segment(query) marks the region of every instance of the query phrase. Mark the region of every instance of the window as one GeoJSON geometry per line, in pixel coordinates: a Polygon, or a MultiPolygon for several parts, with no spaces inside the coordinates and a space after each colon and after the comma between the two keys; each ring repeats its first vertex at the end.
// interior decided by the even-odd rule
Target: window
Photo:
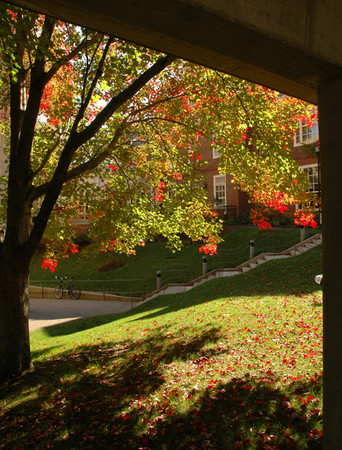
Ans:
{"type": "Polygon", "coordinates": [[[149,143],[148,138],[143,137],[142,138],[140,134],[135,133],[131,136],[131,140],[130,142],[132,147],[138,147],[141,145],[145,145],[149,143]]]}
{"type": "Polygon", "coordinates": [[[168,188],[167,191],[167,197],[170,199],[174,199],[175,197],[175,190],[171,188],[168,188]]]}
{"type": "Polygon", "coordinates": [[[214,201],[215,207],[222,207],[226,205],[226,176],[224,175],[220,175],[218,176],[214,176],[214,201]]]}
{"type": "Polygon", "coordinates": [[[316,164],[315,166],[311,166],[303,167],[302,170],[307,173],[308,185],[308,192],[314,193],[318,193],[319,191],[319,178],[318,167],[316,164]]]}
{"type": "Polygon", "coordinates": [[[297,146],[305,144],[311,144],[318,140],[319,136],[318,135],[318,125],[317,121],[316,121],[314,126],[311,127],[299,121],[298,124],[299,126],[296,134],[295,137],[294,145],[297,146]]]}
{"type": "Polygon", "coordinates": [[[220,154],[219,155],[219,151],[215,142],[216,138],[216,133],[214,133],[211,135],[212,143],[211,141],[212,153],[212,158],[215,159],[219,158],[220,154]]]}
{"type": "Polygon", "coordinates": [[[219,152],[216,145],[214,147],[213,145],[212,153],[213,151],[212,155],[213,153],[213,159],[215,159],[219,158],[219,152]]]}

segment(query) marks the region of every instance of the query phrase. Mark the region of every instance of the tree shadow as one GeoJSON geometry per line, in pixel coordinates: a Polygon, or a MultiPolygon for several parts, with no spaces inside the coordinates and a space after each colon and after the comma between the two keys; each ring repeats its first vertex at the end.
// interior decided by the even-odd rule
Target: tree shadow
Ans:
{"type": "Polygon", "coordinates": [[[76,319],[45,327],[42,329],[45,334],[51,337],[65,336],[98,327],[99,326],[116,321],[127,315],[127,313],[120,313],[116,314],[109,314],[97,316],[76,319]]]}
{"type": "Polygon", "coordinates": [[[320,411],[314,408],[321,382],[320,377],[315,375],[310,381],[294,381],[288,385],[279,384],[279,379],[269,371],[256,376],[245,374],[225,382],[215,382],[216,371],[209,384],[197,389],[193,385],[190,389],[183,385],[182,363],[190,361],[192,367],[204,366],[204,370],[210,370],[211,358],[219,353],[230,351],[229,346],[219,350],[216,345],[221,338],[220,329],[205,324],[195,335],[187,335],[181,330],[170,333],[166,326],[156,328],[150,334],[139,339],[122,338],[113,343],[100,343],[86,346],[77,346],[72,350],[36,363],[35,371],[26,374],[2,389],[0,397],[7,400],[13,397],[17,399],[10,409],[5,408],[0,417],[3,440],[0,444],[2,449],[25,448],[44,449],[49,448],[64,449],[77,448],[164,449],[187,448],[197,449],[250,448],[270,449],[305,448],[321,448],[321,434],[314,428],[320,411]],[[172,382],[166,382],[168,370],[172,372],[172,382]]]}
{"type": "MultiPolygon", "coordinates": [[[[231,277],[215,279],[181,294],[173,295],[161,296],[148,302],[130,313],[134,321],[134,315],[142,313],[144,305],[147,313],[143,318],[148,319],[197,305],[217,300],[219,298],[249,297],[268,296],[266,295],[279,296],[317,294],[322,293],[322,288],[315,283],[314,279],[316,274],[322,272],[322,264],[320,254],[316,253],[311,261],[309,252],[296,256],[296,264],[293,264],[293,259],[276,260],[270,261],[257,267],[250,271],[231,277]],[[150,314],[147,309],[151,310],[150,314]]],[[[140,314],[137,320],[142,318],[140,314]]],[[[319,300],[316,305],[319,306],[319,300]]]]}
{"type": "Polygon", "coordinates": [[[181,294],[160,296],[144,303],[129,311],[116,314],[110,314],[75,320],[45,328],[47,334],[54,337],[71,334],[93,328],[97,326],[114,322],[126,317],[131,317],[132,321],[144,319],[150,319],[197,305],[213,301],[219,298],[233,298],[237,296],[251,297],[270,295],[279,296],[311,294],[321,292],[322,288],[314,282],[315,275],[322,272],[321,259],[317,251],[311,261],[310,252],[294,257],[298,263],[294,264],[292,258],[283,260],[271,261],[257,267],[251,271],[233,277],[221,278],[209,281],[202,285],[181,294]]]}
{"type": "Polygon", "coordinates": [[[55,448],[74,448],[83,443],[87,449],[87,440],[92,441],[94,436],[102,442],[107,442],[102,436],[109,436],[114,448],[133,448],[127,444],[135,434],[133,424],[138,427],[139,414],[127,415],[124,410],[130,407],[131,402],[153,395],[164,383],[163,368],[174,361],[187,360],[191,355],[199,353],[204,346],[219,339],[219,330],[214,328],[207,329],[190,340],[179,334],[170,335],[166,333],[165,327],[160,327],[150,336],[136,341],[125,339],[114,345],[101,343],[97,345],[76,347],[71,351],[35,364],[35,370],[13,381],[1,389],[0,398],[4,399],[15,395],[23,396],[16,405],[0,417],[3,422],[3,430],[6,441],[0,443],[0,448],[49,448],[50,444],[55,448]],[[30,400],[24,398],[27,391],[33,396],[30,400]]]}
{"type": "MultiPolygon", "coordinates": [[[[272,377],[253,378],[247,373],[244,377],[234,378],[231,382],[217,384],[213,389],[212,385],[204,391],[195,408],[189,408],[184,414],[176,414],[171,417],[162,416],[154,422],[154,431],[153,436],[145,436],[146,448],[157,449],[166,444],[166,448],[179,448],[206,449],[210,448],[221,449],[255,448],[260,449],[275,449],[302,448],[317,449],[322,448],[322,434],[316,427],[319,411],[314,408],[309,408],[309,402],[317,400],[314,396],[310,401],[307,391],[312,392],[316,389],[309,383],[294,382],[286,389],[274,386],[272,377]],[[290,397],[300,397],[300,405],[291,403],[290,397]]],[[[321,383],[320,376],[314,382],[321,383]]]]}

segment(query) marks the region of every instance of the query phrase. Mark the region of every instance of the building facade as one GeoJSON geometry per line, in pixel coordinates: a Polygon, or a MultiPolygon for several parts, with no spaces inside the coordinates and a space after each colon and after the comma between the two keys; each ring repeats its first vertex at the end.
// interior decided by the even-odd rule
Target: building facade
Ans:
{"type": "Polygon", "coordinates": [[[212,205],[213,209],[218,213],[220,217],[227,219],[238,216],[250,210],[252,205],[248,202],[248,195],[242,191],[238,190],[232,181],[232,176],[228,174],[219,174],[219,156],[217,151],[211,146],[209,141],[204,141],[200,152],[203,160],[207,162],[206,166],[202,171],[206,178],[205,185],[208,192],[208,198],[212,205]]]}
{"type": "MultiPolygon", "coordinates": [[[[250,211],[253,205],[249,201],[248,195],[244,192],[240,191],[232,181],[232,177],[228,174],[220,174],[218,169],[219,165],[219,156],[217,151],[211,146],[209,141],[205,141],[202,146],[200,152],[203,159],[207,164],[203,171],[206,177],[206,188],[208,192],[208,198],[212,205],[213,210],[217,211],[221,218],[228,219],[235,217],[250,211]]],[[[308,181],[308,192],[316,194],[320,199],[320,164],[318,123],[310,127],[299,122],[298,131],[294,138],[292,152],[301,169],[306,172],[308,181]]]]}

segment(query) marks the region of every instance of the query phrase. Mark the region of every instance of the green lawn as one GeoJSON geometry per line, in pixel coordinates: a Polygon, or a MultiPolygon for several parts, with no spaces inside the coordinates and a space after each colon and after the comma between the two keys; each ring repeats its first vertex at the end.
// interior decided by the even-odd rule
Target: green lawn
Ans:
{"type": "Polygon", "coordinates": [[[8,449],[47,448],[70,449],[179,449],[301,449],[322,448],[322,297],[320,287],[314,284],[314,276],[321,271],[321,246],[299,256],[279,261],[271,261],[237,277],[213,280],[182,295],[161,296],[125,314],[103,316],[71,322],[31,333],[31,341],[35,370],[3,388],[0,415],[0,448],[8,449]]]}
{"type": "MultiPolygon", "coordinates": [[[[31,284],[39,285],[43,282],[46,287],[53,287],[56,283],[54,275],[65,276],[73,276],[77,284],[84,290],[93,290],[110,292],[139,297],[144,295],[156,289],[156,272],[160,270],[162,274],[162,280],[164,285],[172,282],[181,283],[190,281],[202,274],[202,254],[198,251],[200,244],[185,244],[181,252],[172,253],[162,242],[154,242],[138,248],[136,256],[100,254],[90,254],[85,250],[66,259],[60,259],[55,274],[41,268],[42,254],[36,254],[31,265],[30,278],[31,284]],[[114,270],[103,272],[97,270],[114,260],[119,267],[114,270]]],[[[224,235],[224,241],[218,246],[218,254],[214,256],[208,256],[208,270],[225,267],[234,267],[249,259],[249,246],[250,240],[255,240],[255,253],[282,251],[299,241],[299,229],[287,229],[265,233],[256,228],[234,229],[224,235]]],[[[316,230],[309,230],[306,235],[316,233],[316,230]]]]}

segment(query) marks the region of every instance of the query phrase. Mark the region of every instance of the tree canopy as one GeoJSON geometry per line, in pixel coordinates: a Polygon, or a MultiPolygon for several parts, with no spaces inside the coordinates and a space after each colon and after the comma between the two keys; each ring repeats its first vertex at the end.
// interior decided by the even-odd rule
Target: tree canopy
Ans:
{"type": "MultiPolygon", "coordinates": [[[[183,233],[193,240],[203,240],[202,251],[213,253],[219,240],[220,224],[207,199],[203,183],[203,163],[199,151],[205,138],[220,152],[221,170],[232,174],[238,187],[246,191],[253,202],[266,209],[273,208],[284,211],[287,204],[305,201],[305,179],[291,155],[291,145],[298,120],[313,121],[311,106],[262,87],[109,36],[20,9],[0,1],[0,63],[1,133],[5,135],[8,172],[2,181],[1,220],[5,229],[4,240],[0,244],[0,382],[30,367],[31,361],[28,333],[28,278],[30,261],[44,234],[52,240],[44,266],[54,269],[57,257],[74,251],[72,219],[84,206],[92,219],[90,233],[96,246],[103,251],[134,252],[134,247],[163,234],[172,248],[180,248],[183,233]]],[[[263,217],[261,211],[255,215],[255,221],[263,225],[263,217]]]]}
{"type": "Polygon", "coordinates": [[[62,253],[71,245],[72,230],[70,218],[86,204],[88,214],[92,219],[91,234],[103,249],[132,252],[135,246],[159,234],[164,235],[175,249],[180,247],[180,234],[185,233],[193,239],[217,240],[219,228],[202,188],[199,150],[203,139],[209,139],[220,153],[221,171],[232,174],[238,187],[247,192],[255,203],[282,211],[288,203],[302,202],[305,180],[291,154],[291,144],[298,119],[311,117],[310,106],[303,102],[235,78],[92,31],[2,5],[1,16],[1,90],[3,102],[3,132],[10,137],[9,165],[25,146],[25,164],[31,185],[27,196],[36,218],[29,240],[40,238],[49,216],[49,225],[45,233],[51,237],[62,253]]]}

